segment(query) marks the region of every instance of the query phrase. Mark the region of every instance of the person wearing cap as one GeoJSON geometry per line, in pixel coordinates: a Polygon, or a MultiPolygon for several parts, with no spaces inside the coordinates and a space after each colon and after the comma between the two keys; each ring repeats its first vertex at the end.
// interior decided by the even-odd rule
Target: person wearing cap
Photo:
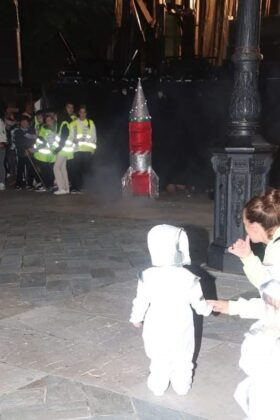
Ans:
{"type": "Polygon", "coordinates": [[[74,102],[69,101],[65,103],[64,112],[65,115],[72,121],[76,120],[77,119],[77,115],[75,113],[75,107],[73,103],[74,102]]]}
{"type": "Polygon", "coordinates": [[[143,325],[143,336],[145,351],[150,360],[150,374],[147,381],[148,388],[157,396],[163,395],[171,382],[174,391],[179,395],[186,395],[191,387],[193,372],[194,336],[194,325],[191,305],[197,314],[208,316],[213,309],[204,299],[199,280],[200,279],[183,266],[191,264],[187,234],[183,229],[168,225],[156,225],[148,232],[148,246],[151,258],[152,266],[141,273],[138,280],[137,295],[134,299],[130,321],[134,326],[139,328],[143,325]]]}
{"type": "Polygon", "coordinates": [[[239,363],[240,368],[246,373],[247,377],[237,387],[234,397],[246,414],[248,420],[279,420],[280,416],[279,401],[280,375],[280,293],[279,270],[276,275],[272,275],[270,279],[260,286],[259,313],[255,311],[254,315],[259,317],[260,319],[252,325],[249,331],[245,336],[241,349],[241,357],[239,363]]]}

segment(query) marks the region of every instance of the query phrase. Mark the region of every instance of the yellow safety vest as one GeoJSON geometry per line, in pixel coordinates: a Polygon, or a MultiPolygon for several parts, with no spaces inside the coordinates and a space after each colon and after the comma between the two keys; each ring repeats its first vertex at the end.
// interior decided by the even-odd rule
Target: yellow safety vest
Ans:
{"type": "Polygon", "coordinates": [[[52,143],[48,141],[48,138],[55,136],[55,133],[51,130],[45,127],[41,127],[39,131],[39,136],[36,140],[34,147],[35,151],[34,156],[38,161],[52,163],[55,161],[55,156],[52,151],[53,145],[52,143]]]}
{"type": "MultiPolygon", "coordinates": [[[[68,160],[73,159],[74,155],[74,146],[72,141],[68,138],[68,140],[67,138],[63,147],[58,153],[58,155],[64,156],[64,157],[68,159],[68,160]]],[[[60,143],[62,130],[64,126],[67,126],[70,132],[70,125],[67,121],[63,121],[60,126],[58,134],[55,138],[55,142],[53,144],[53,150],[57,149],[58,148],[60,143]]]]}
{"type": "Polygon", "coordinates": [[[83,131],[85,127],[84,123],[83,126],[80,124],[78,119],[71,122],[70,125],[71,130],[73,130],[74,134],[74,141],[77,145],[75,149],[75,151],[84,152],[89,152],[94,153],[96,149],[96,142],[92,140],[92,137],[94,128],[94,124],[92,120],[85,120],[82,122],[87,124],[87,127],[86,131],[87,132],[83,131]]]}

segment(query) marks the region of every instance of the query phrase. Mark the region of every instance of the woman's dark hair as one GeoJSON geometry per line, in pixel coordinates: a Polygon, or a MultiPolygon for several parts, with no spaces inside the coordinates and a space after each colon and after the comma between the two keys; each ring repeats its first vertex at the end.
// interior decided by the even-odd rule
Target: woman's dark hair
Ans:
{"type": "Polygon", "coordinates": [[[253,197],[244,207],[244,213],[247,220],[251,223],[255,222],[260,224],[268,234],[270,240],[272,236],[272,232],[275,227],[280,226],[280,190],[270,189],[265,194],[253,197]]]}

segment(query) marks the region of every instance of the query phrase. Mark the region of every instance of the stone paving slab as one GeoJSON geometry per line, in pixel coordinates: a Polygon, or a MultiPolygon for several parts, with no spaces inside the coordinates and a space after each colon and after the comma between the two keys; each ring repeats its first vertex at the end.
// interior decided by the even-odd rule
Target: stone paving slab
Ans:
{"type": "MultiPolygon", "coordinates": [[[[36,380],[43,378],[46,374],[38,370],[29,369],[17,367],[17,366],[0,361],[0,379],[1,377],[0,386],[0,396],[11,393],[19,388],[23,387],[36,380]]],[[[0,397],[0,407],[2,401],[0,397]]]]}
{"type": "Polygon", "coordinates": [[[242,377],[238,362],[243,335],[251,323],[236,317],[216,316],[195,318],[199,351],[193,387],[187,397],[178,397],[171,388],[160,398],[152,396],[146,386],[149,362],[145,355],[140,330],[136,330],[128,323],[132,300],[136,293],[137,272],[150,264],[146,243],[147,232],[156,223],[169,223],[186,226],[190,239],[192,260],[194,265],[190,268],[200,276],[205,297],[219,296],[225,298],[252,297],[256,292],[243,276],[234,276],[212,271],[200,265],[206,261],[207,249],[211,237],[212,203],[201,198],[175,202],[132,202],[126,209],[123,203],[116,203],[109,209],[101,205],[96,205],[87,197],[64,197],[59,202],[50,195],[27,195],[8,191],[1,194],[0,237],[0,420],[102,419],[127,420],[234,420],[242,419],[242,413],[233,398],[234,389],[242,377]]]}

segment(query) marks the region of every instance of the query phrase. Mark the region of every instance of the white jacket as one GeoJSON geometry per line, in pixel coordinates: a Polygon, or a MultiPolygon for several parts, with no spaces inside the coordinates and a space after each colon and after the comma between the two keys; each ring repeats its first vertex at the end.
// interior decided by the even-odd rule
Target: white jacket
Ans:
{"type": "Polygon", "coordinates": [[[153,267],[144,271],[138,282],[137,295],[133,302],[133,307],[130,319],[130,322],[135,323],[145,321],[144,329],[147,322],[154,325],[155,331],[159,326],[164,326],[164,330],[170,330],[170,332],[184,329],[188,323],[192,323],[192,313],[190,304],[198,314],[209,316],[213,308],[205,301],[198,278],[188,270],[182,267],[175,267],[169,266],[167,267],[153,267]]]}
{"type": "Polygon", "coordinates": [[[280,255],[280,226],[275,232],[272,238],[268,243],[266,247],[263,262],[261,262],[259,258],[252,253],[247,257],[241,259],[243,265],[243,269],[248,279],[254,286],[258,288],[263,282],[265,278],[266,274],[266,266],[272,266],[278,263],[279,265],[280,255]]]}
{"type": "MultiPolygon", "coordinates": [[[[280,261],[280,239],[280,227],[275,232],[272,238],[266,246],[264,258],[263,262],[260,261],[259,257],[255,256],[253,253],[247,257],[242,259],[244,271],[249,281],[257,288],[266,280],[269,271],[269,267],[279,265],[280,261]]],[[[229,315],[238,315],[242,318],[260,319],[263,315],[264,305],[260,299],[256,298],[247,300],[240,298],[236,301],[229,300],[229,315]]]]}
{"type": "Polygon", "coordinates": [[[5,126],[4,122],[1,118],[0,121],[0,143],[7,143],[7,138],[5,126]]]}
{"type": "Polygon", "coordinates": [[[239,384],[235,393],[235,398],[242,408],[250,420],[279,420],[280,416],[279,405],[280,369],[280,336],[279,321],[274,323],[272,317],[268,323],[267,314],[263,319],[253,324],[250,329],[249,333],[246,334],[241,349],[241,356],[239,364],[248,377],[239,384]]]}

